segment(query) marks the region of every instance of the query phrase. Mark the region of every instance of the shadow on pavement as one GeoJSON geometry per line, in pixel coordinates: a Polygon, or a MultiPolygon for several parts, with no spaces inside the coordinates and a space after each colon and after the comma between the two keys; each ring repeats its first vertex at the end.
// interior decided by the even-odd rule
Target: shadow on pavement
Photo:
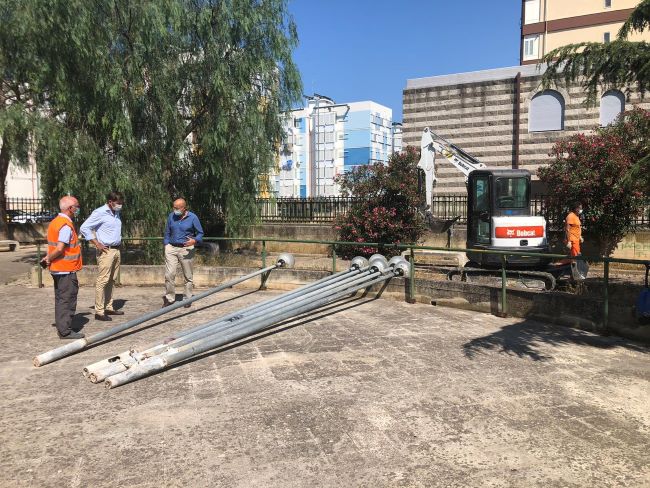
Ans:
{"type": "Polygon", "coordinates": [[[543,344],[558,346],[567,344],[588,346],[604,349],[611,349],[620,347],[644,353],[650,353],[650,348],[630,340],[612,336],[602,336],[589,332],[577,329],[525,320],[525,321],[505,326],[498,331],[483,337],[475,338],[463,345],[464,355],[470,358],[489,350],[517,356],[521,358],[528,358],[538,361],[544,361],[553,358],[542,353],[539,346],[543,344]]]}

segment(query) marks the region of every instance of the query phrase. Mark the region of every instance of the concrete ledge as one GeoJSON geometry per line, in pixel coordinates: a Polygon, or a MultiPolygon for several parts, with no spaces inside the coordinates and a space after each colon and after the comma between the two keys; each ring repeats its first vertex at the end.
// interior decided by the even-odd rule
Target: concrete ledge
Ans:
{"type": "Polygon", "coordinates": [[[20,248],[20,244],[18,241],[12,240],[0,240],[0,251],[18,251],[20,248]]]}
{"type": "MultiPolygon", "coordinates": [[[[577,295],[558,291],[546,292],[512,289],[507,290],[507,314],[512,317],[531,318],[541,321],[600,333],[604,332],[600,321],[603,307],[600,291],[597,287],[590,295],[577,295]]],[[[492,314],[500,312],[501,287],[452,281],[437,281],[416,279],[414,288],[416,302],[492,314]]],[[[638,294],[636,286],[625,290],[618,286],[612,288],[610,293],[608,333],[613,332],[624,337],[650,343],[650,326],[638,326],[632,308],[638,294]]],[[[289,290],[329,275],[328,271],[282,269],[271,272],[265,285],[270,289],[289,290]]],[[[158,286],[162,289],[164,285],[164,266],[130,266],[121,266],[121,284],[129,286],[158,286]]],[[[193,270],[196,287],[212,287],[252,272],[258,268],[231,267],[210,267],[198,266],[193,270]]],[[[408,279],[395,278],[386,285],[377,285],[368,292],[382,297],[402,301],[408,297],[408,279]]],[[[78,276],[81,286],[94,286],[97,266],[85,266],[78,276]]],[[[260,276],[239,284],[235,288],[258,288],[261,282],[260,276]]],[[[31,277],[32,285],[38,286],[38,267],[33,267],[31,277]]],[[[48,272],[43,272],[43,283],[52,287],[52,278],[48,272]]],[[[182,277],[177,273],[177,286],[182,286],[182,277]]]]}

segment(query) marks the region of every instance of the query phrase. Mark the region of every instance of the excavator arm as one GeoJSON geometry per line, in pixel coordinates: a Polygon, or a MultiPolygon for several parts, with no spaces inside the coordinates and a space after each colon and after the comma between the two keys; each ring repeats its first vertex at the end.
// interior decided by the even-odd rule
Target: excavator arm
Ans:
{"type": "Polygon", "coordinates": [[[435,163],[436,153],[440,154],[452,164],[457,169],[465,175],[465,181],[472,171],[487,167],[482,163],[461,149],[436,134],[427,127],[424,129],[421,140],[421,156],[418,164],[418,168],[422,169],[425,176],[426,202],[430,210],[432,207],[432,195],[433,189],[437,180],[435,176],[435,163]]]}

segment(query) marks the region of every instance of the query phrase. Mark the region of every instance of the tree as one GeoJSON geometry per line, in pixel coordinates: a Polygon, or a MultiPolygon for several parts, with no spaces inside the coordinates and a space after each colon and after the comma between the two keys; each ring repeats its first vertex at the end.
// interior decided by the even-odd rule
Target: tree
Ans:
{"type": "MultiPolygon", "coordinates": [[[[620,30],[616,39],[609,43],[586,42],[567,45],[551,51],[541,60],[548,64],[542,80],[543,85],[548,86],[563,79],[566,83],[579,81],[585,90],[587,105],[594,106],[598,99],[599,90],[605,91],[611,88],[627,87],[628,93],[631,86],[636,86],[642,96],[650,86],[650,44],[646,42],[632,42],[627,39],[632,32],[642,32],[650,27],[650,0],[643,0],[638,4],[620,30]]],[[[650,194],[650,141],[647,141],[644,151],[639,159],[635,162],[628,175],[630,179],[636,178],[643,182],[645,192],[650,194]]]]}
{"type": "Polygon", "coordinates": [[[0,0],[0,17],[8,31],[2,34],[2,76],[29,90],[38,109],[30,121],[44,194],[53,200],[68,192],[76,195],[87,209],[102,202],[107,191],[115,187],[126,193],[125,221],[136,221],[143,232],[159,234],[172,197],[185,196],[193,209],[206,218],[222,207],[228,231],[235,234],[254,221],[256,214],[255,198],[259,174],[267,172],[274,159],[276,142],[283,134],[281,115],[300,99],[301,89],[300,77],[290,55],[297,42],[296,27],[287,12],[287,0],[163,0],[139,2],[124,0],[21,0],[0,0]],[[21,38],[28,42],[19,48],[22,56],[39,69],[20,70],[17,56],[8,56],[21,38]]]}
{"type": "MultiPolygon", "coordinates": [[[[419,153],[412,147],[407,147],[406,151],[392,155],[387,165],[380,163],[359,166],[337,178],[342,196],[355,198],[348,213],[335,223],[341,241],[362,243],[366,242],[389,243],[412,243],[420,239],[426,230],[425,219],[417,209],[424,207],[424,196],[418,192],[418,165],[419,153]]],[[[344,257],[348,258],[358,255],[369,256],[379,251],[375,246],[358,246],[337,246],[337,251],[344,257]]],[[[381,252],[387,255],[398,255],[402,250],[391,248],[384,248],[380,246],[381,252]]]]}
{"type": "Polygon", "coordinates": [[[633,220],[642,210],[647,198],[641,181],[627,177],[633,166],[645,153],[647,141],[650,137],[650,111],[636,108],[623,114],[610,126],[595,129],[594,135],[579,134],[555,143],[551,154],[555,159],[551,164],[538,170],[540,180],[546,183],[550,191],[547,202],[546,217],[559,228],[572,203],[581,202],[584,207],[585,227],[591,237],[598,242],[600,255],[610,255],[618,243],[633,227],[633,220]]]}

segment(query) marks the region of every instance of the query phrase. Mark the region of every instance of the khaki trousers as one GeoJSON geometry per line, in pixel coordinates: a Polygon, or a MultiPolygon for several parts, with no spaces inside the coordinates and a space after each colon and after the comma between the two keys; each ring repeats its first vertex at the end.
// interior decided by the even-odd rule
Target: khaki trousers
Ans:
{"type": "Polygon", "coordinates": [[[178,265],[180,265],[185,281],[184,298],[189,298],[192,296],[193,282],[193,273],[192,269],[194,253],[194,248],[175,247],[169,244],[165,245],[165,261],[166,265],[165,280],[165,286],[166,290],[165,298],[171,302],[175,302],[175,278],[178,265]]]}
{"type": "Polygon", "coordinates": [[[104,314],[106,310],[114,311],[113,304],[113,288],[116,276],[119,270],[121,259],[119,249],[109,249],[105,252],[97,252],[97,257],[98,273],[95,290],[95,313],[100,315],[104,314]]]}

